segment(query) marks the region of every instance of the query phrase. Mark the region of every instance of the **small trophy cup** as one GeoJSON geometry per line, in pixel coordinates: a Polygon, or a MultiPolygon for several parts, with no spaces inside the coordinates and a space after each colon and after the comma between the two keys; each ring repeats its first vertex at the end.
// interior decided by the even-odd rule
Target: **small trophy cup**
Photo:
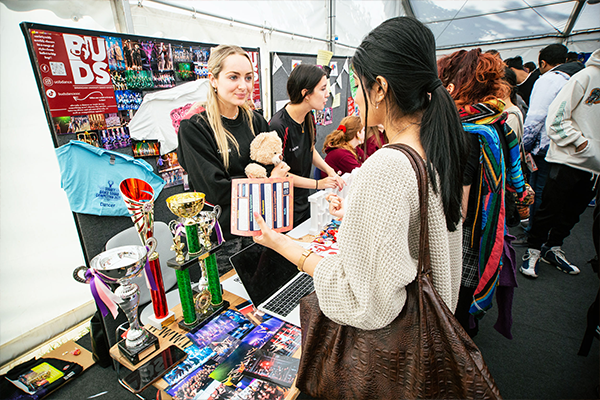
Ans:
{"type": "MultiPolygon", "coordinates": [[[[130,178],[122,181],[118,187],[140,237],[142,244],[146,244],[148,239],[153,237],[154,223],[154,191],[151,185],[144,181],[136,178],[130,178]]],[[[150,268],[156,284],[156,290],[150,289],[154,314],[149,317],[150,324],[155,328],[160,330],[174,321],[174,312],[168,309],[161,268],[159,254],[155,251],[148,256],[150,268]]]]}
{"type": "Polygon", "coordinates": [[[91,259],[90,268],[83,266],[76,268],[73,275],[76,280],[83,283],[89,283],[94,297],[98,306],[102,310],[107,302],[106,298],[112,297],[123,311],[129,322],[129,329],[125,338],[118,343],[119,352],[133,364],[138,363],[159,348],[158,338],[140,326],[138,314],[139,294],[139,286],[130,281],[139,275],[147,260],[147,255],[152,253],[156,247],[156,242],[155,238],[149,238],[147,242],[150,247],[149,251],[143,246],[138,245],[117,247],[106,251],[91,259]],[[115,291],[113,296],[106,296],[111,291],[103,292],[102,287],[106,288],[109,283],[116,283],[120,285],[115,291]],[[85,271],[85,278],[80,275],[81,271],[85,271]],[[101,282],[96,281],[98,278],[101,282]]]}
{"type": "Polygon", "coordinates": [[[216,222],[216,218],[220,212],[220,207],[208,214],[200,214],[204,204],[204,194],[196,192],[178,194],[167,198],[166,202],[172,213],[179,217],[180,221],[172,221],[169,225],[174,234],[174,241],[173,248],[177,255],[174,259],[169,260],[167,264],[176,270],[184,320],[178,324],[182,329],[189,330],[202,326],[218,313],[228,307],[230,303],[222,301],[222,294],[215,258],[214,267],[210,270],[202,268],[203,276],[199,285],[200,293],[194,299],[188,268],[199,263],[203,268],[204,260],[214,256],[213,252],[218,248],[210,245],[210,239],[206,237],[205,230],[209,229],[209,233],[216,222]],[[184,255],[180,237],[184,227],[188,252],[184,255]],[[198,230],[199,224],[203,231],[201,236],[198,230]],[[208,290],[206,290],[206,284],[202,284],[208,280],[208,290]],[[205,246],[208,239],[208,248],[205,246]],[[216,271],[216,275],[210,272],[216,271]]]}
{"type": "MultiPolygon", "coordinates": [[[[218,305],[223,301],[218,269],[215,254],[211,252],[204,260],[200,260],[203,273],[203,280],[208,280],[208,286],[211,296],[211,304],[218,305]]],[[[212,211],[201,211],[196,218],[201,229],[202,244],[205,250],[209,253],[212,248],[212,244],[210,238],[212,231],[217,222],[221,212],[220,206],[216,205],[212,211]]]]}

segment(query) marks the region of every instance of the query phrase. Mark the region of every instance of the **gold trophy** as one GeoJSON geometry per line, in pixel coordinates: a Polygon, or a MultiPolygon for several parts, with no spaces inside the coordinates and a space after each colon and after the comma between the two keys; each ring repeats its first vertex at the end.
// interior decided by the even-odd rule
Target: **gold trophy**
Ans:
{"type": "Polygon", "coordinates": [[[205,231],[206,227],[202,224],[203,234],[199,235],[198,225],[200,221],[205,221],[207,217],[197,218],[204,205],[205,194],[197,192],[191,192],[170,196],[166,201],[168,207],[172,213],[180,218],[176,221],[171,221],[169,225],[174,235],[174,240],[173,248],[177,255],[167,263],[168,267],[175,268],[184,318],[178,325],[183,329],[190,330],[203,325],[213,316],[229,306],[228,302],[223,302],[217,269],[216,277],[212,277],[204,270],[204,260],[211,257],[218,246],[206,246],[205,231]],[[204,276],[199,285],[200,292],[194,297],[188,269],[193,265],[197,265],[199,261],[204,276]],[[180,238],[185,230],[187,253],[184,255],[180,238]],[[208,285],[202,285],[206,276],[208,276],[208,285]],[[218,295],[213,294],[215,287],[218,287],[218,295]]]}

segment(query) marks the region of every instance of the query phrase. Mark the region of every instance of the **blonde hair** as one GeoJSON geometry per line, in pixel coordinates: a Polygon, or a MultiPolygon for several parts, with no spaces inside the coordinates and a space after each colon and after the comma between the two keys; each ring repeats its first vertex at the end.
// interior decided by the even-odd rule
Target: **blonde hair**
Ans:
{"type": "Polygon", "coordinates": [[[354,147],[347,143],[354,139],[363,127],[360,117],[354,116],[349,116],[342,119],[339,127],[327,136],[324,142],[323,151],[325,152],[327,148],[343,148],[348,150],[353,153],[358,161],[358,156],[354,147]],[[343,125],[344,130],[340,129],[343,125]]]}
{"type": "MultiPolygon", "coordinates": [[[[229,153],[230,143],[234,147],[239,155],[239,145],[235,137],[223,126],[219,104],[219,97],[216,89],[212,88],[208,92],[206,103],[204,105],[206,112],[206,119],[214,133],[215,140],[220,151],[226,169],[229,169],[229,153]]],[[[232,55],[241,55],[247,58],[251,66],[253,66],[249,56],[241,47],[233,45],[220,45],[212,49],[208,62],[208,71],[217,79],[222,70],[225,59],[232,55]]],[[[251,130],[254,135],[253,124],[253,111],[246,102],[241,107],[249,124],[251,130]]],[[[252,86],[254,86],[254,69],[252,68],[253,74],[253,79],[252,86]]]]}

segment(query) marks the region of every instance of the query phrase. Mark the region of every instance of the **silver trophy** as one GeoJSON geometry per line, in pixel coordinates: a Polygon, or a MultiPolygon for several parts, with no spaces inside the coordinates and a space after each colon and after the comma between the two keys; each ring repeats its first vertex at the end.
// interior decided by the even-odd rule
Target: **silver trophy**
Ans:
{"type": "Polygon", "coordinates": [[[114,293],[118,305],[124,312],[129,322],[129,329],[126,334],[126,338],[118,343],[121,354],[127,358],[132,364],[136,364],[150,354],[159,347],[157,338],[140,326],[138,314],[139,296],[139,286],[131,280],[139,275],[146,262],[147,256],[156,250],[156,239],[148,238],[147,243],[149,250],[144,246],[133,245],[114,248],[106,251],[93,258],[90,263],[90,271],[84,266],[76,268],[74,272],[74,277],[78,282],[93,284],[93,279],[98,278],[106,284],[119,284],[114,293]],[[85,271],[85,278],[80,275],[81,271],[85,271]]]}

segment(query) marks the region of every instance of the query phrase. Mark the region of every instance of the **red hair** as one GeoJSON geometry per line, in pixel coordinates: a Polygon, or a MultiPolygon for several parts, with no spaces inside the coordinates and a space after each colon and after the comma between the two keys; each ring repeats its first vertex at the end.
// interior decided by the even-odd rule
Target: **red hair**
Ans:
{"type": "Polygon", "coordinates": [[[358,161],[358,156],[355,149],[348,143],[355,138],[363,127],[360,117],[354,116],[348,116],[343,118],[338,128],[329,134],[325,139],[322,151],[327,152],[328,149],[339,148],[343,148],[349,150],[356,158],[358,161]]]}
{"type": "Polygon", "coordinates": [[[469,51],[461,50],[441,58],[437,61],[438,75],[445,87],[451,84],[455,85],[451,96],[458,108],[468,105],[479,103],[494,99],[505,99],[510,93],[510,88],[504,79],[504,65],[501,59],[491,54],[482,53],[480,49],[474,49],[469,51]]]}

